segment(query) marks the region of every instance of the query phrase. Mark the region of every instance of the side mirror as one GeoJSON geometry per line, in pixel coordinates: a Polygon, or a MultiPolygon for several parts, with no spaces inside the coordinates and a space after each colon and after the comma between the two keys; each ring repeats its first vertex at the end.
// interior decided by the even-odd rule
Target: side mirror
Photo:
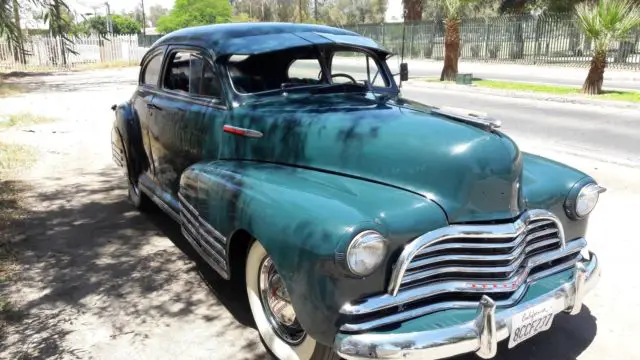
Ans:
{"type": "Polygon", "coordinates": [[[400,80],[404,82],[404,81],[408,81],[409,77],[409,74],[408,63],[401,63],[400,66],[400,80]]]}

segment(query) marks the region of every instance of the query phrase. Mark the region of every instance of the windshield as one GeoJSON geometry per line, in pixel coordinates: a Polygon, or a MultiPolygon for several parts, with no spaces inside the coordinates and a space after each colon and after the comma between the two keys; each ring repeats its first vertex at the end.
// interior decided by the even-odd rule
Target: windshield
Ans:
{"type": "Polygon", "coordinates": [[[367,91],[375,88],[387,88],[392,85],[384,74],[383,69],[374,57],[363,51],[353,50],[343,50],[326,52],[328,60],[326,63],[329,68],[328,73],[324,72],[320,52],[317,47],[304,47],[248,56],[232,55],[227,62],[227,67],[234,90],[240,94],[257,94],[304,89],[321,88],[325,91],[367,91]]]}

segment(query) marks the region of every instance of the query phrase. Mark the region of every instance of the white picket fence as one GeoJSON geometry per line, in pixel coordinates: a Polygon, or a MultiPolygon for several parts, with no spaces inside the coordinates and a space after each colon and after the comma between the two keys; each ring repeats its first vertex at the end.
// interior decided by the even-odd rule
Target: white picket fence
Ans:
{"type": "Polygon", "coordinates": [[[90,64],[124,64],[137,65],[148,48],[138,46],[138,38],[135,34],[102,38],[96,36],[73,38],[73,44],[69,46],[74,52],[61,51],[61,40],[50,36],[31,36],[23,43],[27,54],[21,59],[15,51],[15,47],[10,45],[6,40],[0,38],[0,72],[21,71],[37,71],[46,70],[53,71],[68,70],[90,64]]]}

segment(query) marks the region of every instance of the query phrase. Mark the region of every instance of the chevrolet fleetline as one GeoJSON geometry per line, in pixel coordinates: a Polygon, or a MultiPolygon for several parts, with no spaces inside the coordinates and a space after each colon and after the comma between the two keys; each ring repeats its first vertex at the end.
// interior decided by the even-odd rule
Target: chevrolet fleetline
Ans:
{"type": "Polygon", "coordinates": [[[279,359],[439,359],[474,351],[481,359],[495,357],[499,341],[513,347],[552,326],[557,313],[579,314],[585,296],[599,280],[601,267],[585,241],[588,218],[604,189],[591,177],[568,166],[520,150],[491,117],[455,108],[439,108],[403,99],[398,83],[408,78],[408,67],[401,63],[399,75],[391,72],[392,54],[371,39],[333,27],[297,24],[260,23],[216,25],[184,29],[164,36],[154,44],[142,60],[138,86],[130,100],[113,107],[116,117],[112,132],[113,159],[127,174],[130,201],[141,210],[154,203],[179,222],[184,236],[211,268],[246,292],[255,325],[267,349],[279,359]]]}

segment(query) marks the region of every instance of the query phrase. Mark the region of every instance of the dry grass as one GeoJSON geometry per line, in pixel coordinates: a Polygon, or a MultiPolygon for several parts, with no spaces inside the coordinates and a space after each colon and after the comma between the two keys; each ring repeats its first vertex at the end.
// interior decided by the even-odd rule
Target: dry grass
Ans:
{"type": "Polygon", "coordinates": [[[5,97],[13,96],[21,93],[24,92],[24,88],[18,84],[12,83],[2,79],[2,77],[0,74],[0,98],[5,97]]]}
{"type": "Polygon", "coordinates": [[[49,123],[55,121],[56,119],[48,117],[36,115],[29,113],[20,113],[18,114],[12,114],[5,117],[0,116],[0,130],[5,129],[12,127],[19,127],[35,125],[49,123]]]}

